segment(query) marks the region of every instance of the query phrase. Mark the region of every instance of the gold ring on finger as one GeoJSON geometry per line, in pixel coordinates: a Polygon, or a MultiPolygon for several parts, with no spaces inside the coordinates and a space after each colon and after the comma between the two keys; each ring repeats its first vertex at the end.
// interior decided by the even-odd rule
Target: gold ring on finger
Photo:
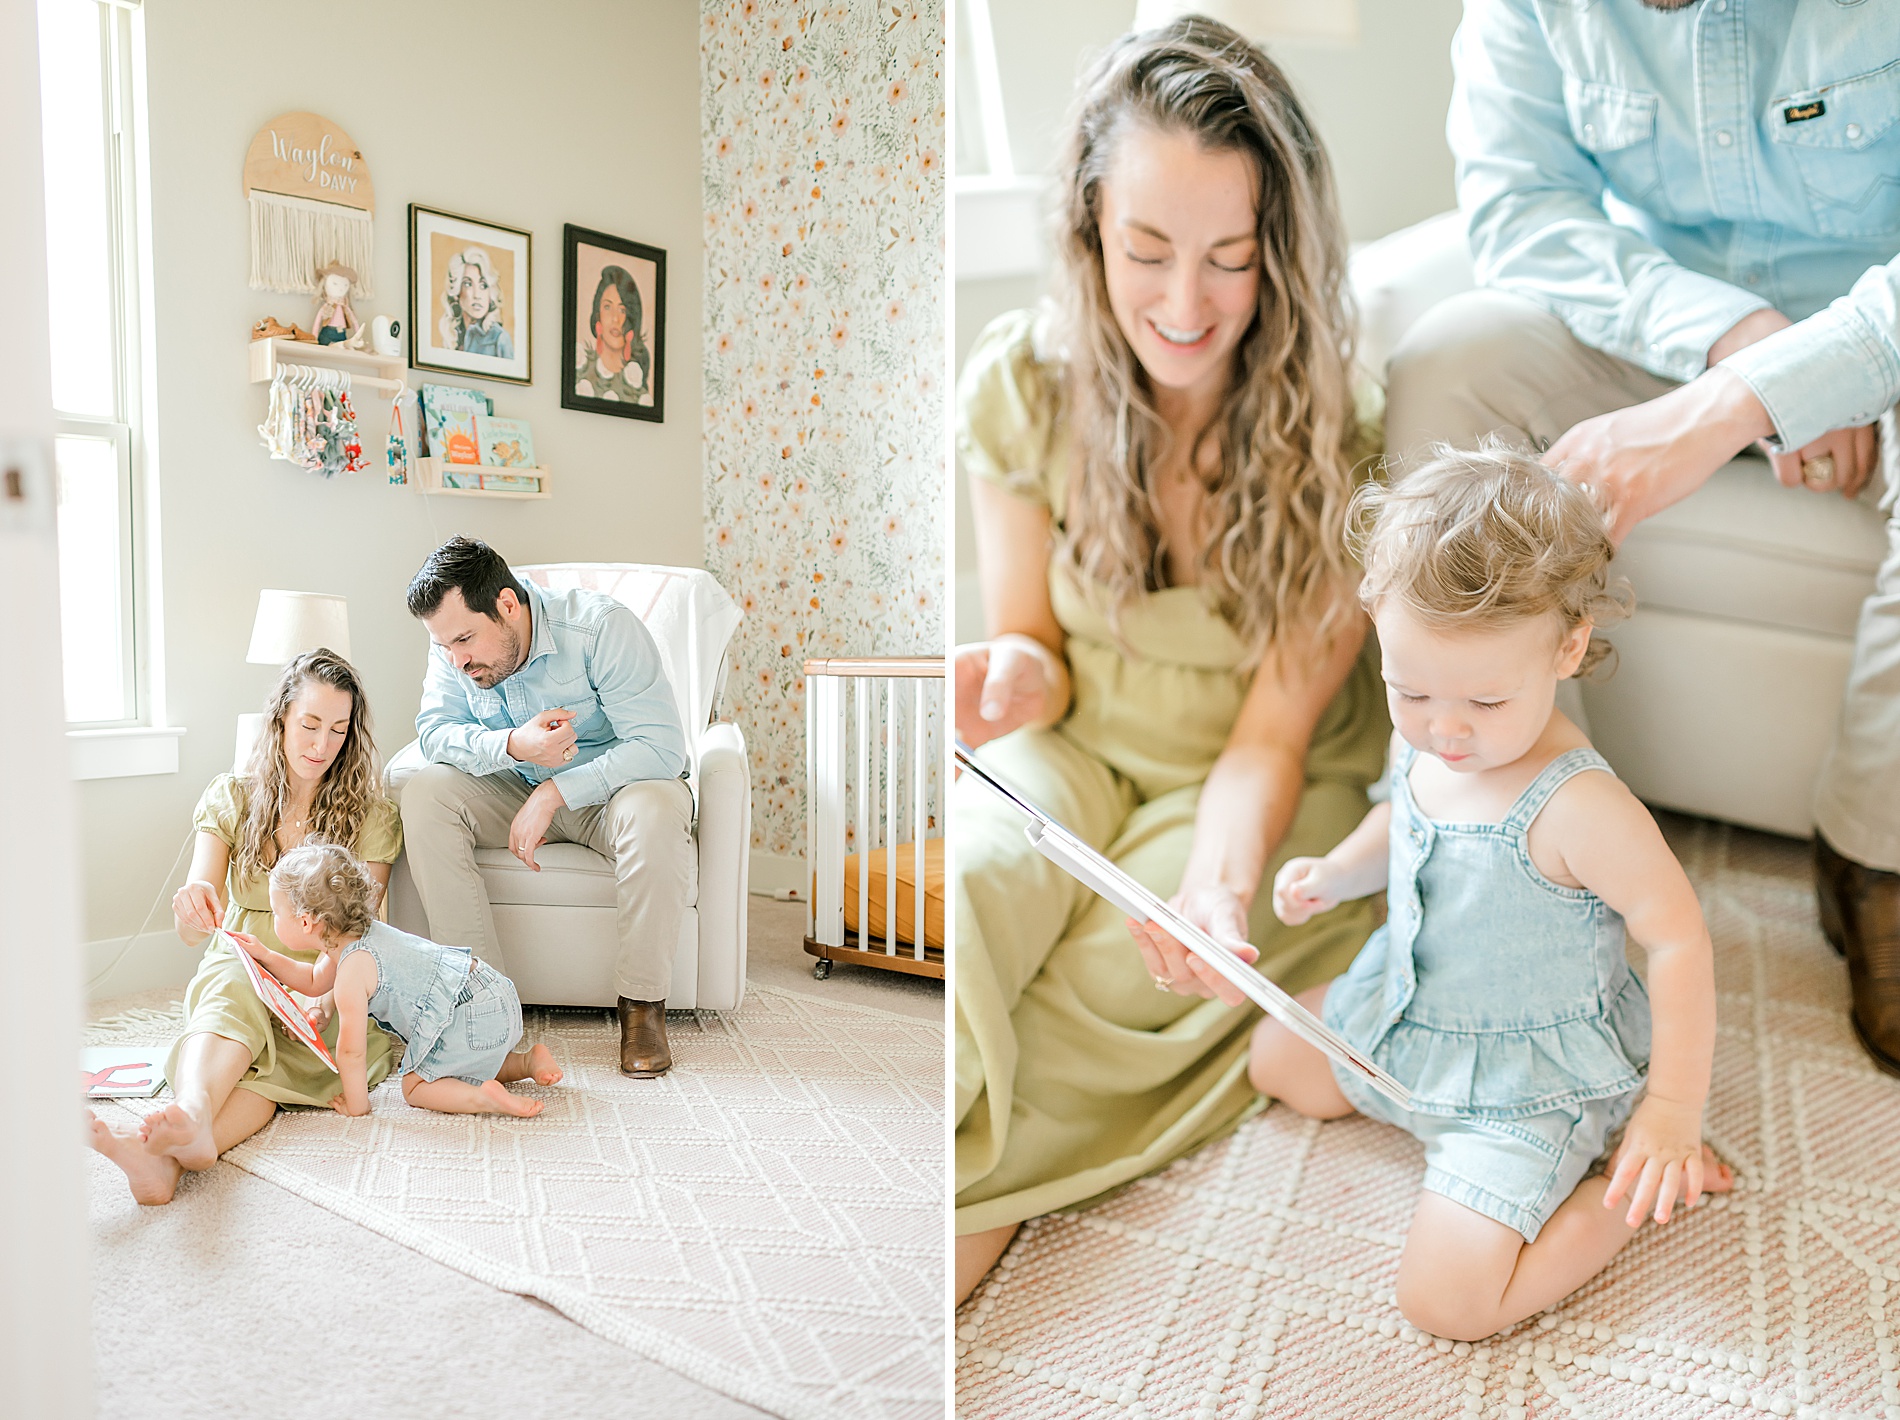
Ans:
{"type": "Polygon", "coordinates": [[[1803,484],[1811,489],[1820,490],[1830,488],[1835,480],[1836,467],[1835,460],[1832,455],[1822,455],[1813,459],[1803,461],[1801,467],[1801,476],[1803,484]]]}
{"type": "Polygon", "coordinates": [[[1152,979],[1156,990],[1165,993],[1171,992],[1173,988],[1173,978],[1154,975],[1152,979]]]}
{"type": "Polygon", "coordinates": [[[577,751],[575,747],[569,746],[564,752],[563,757],[564,761],[571,761],[576,755],[577,751]]]}

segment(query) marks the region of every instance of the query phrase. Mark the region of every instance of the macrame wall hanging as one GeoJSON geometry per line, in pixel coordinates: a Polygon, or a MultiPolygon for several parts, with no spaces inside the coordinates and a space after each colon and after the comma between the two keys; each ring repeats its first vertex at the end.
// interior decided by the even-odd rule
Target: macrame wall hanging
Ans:
{"type": "Polygon", "coordinates": [[[271,120],[253,137],[244,166],[244,189],[250,205],[252,289],[314,295],[318,269],[336,261],[358,273],[357,293],[374,296],[371,277],[374,194],[369,167],[349,135],[332,121],[310,112],[292,112],[271,120]]]}

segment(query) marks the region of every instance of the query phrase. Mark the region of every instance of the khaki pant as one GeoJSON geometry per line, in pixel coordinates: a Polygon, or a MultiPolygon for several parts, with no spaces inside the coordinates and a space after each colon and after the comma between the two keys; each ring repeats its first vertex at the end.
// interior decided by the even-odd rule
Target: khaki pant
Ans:
{"type": "MultiPolygon", "coordinates": [[[[1496,433],[1542,449],[1584,419],[1659,397],[1675,384],[1579,342],[1559,319],[1522,297],[1495,291],[1473,291],[1442,303],[1425,314],[1394,351],[1388,370],[1387,448],[1402,461],[1435,440],[1467,447],[1485,434],[1496,433]]],[[[1814,814],[1817,827],[1840,853],[1870,867],[1900,872],[1900,512],[1893,512],[1888,523],[1889,548],[1872,593],[1863,604],[1839,730],[1817,785],[1814,814]]],[[[1890,488],[1899,453],[1883,419],[1883,470],[1890,488]]],[[[1802,490],[1784,490],[1788,499],[1817,496],[1802,490]]]]}
{"type": "MultiPolygon", "coordinates": [[[[650,780],[625,785],[604,804],[556,811],[546,834],[549,842],[580,843],[614,863],[620,954],[615,968],[618,994],[633,1000],[656,1001],[667,998],[684,912],[698,868],[692,836],[693,796],[684,780],[650,780]]],[[[476,848],[507,848],[512,820],[531,792],[530,786],[512,771],[477,777],[447,765],[430,764],[407,774],[392,775],[391,789],[400,803],[406,853],[419,895],[437,940],[469,947],[477,956],[506,972],[489,901],[474,857],[476,848]]]]}

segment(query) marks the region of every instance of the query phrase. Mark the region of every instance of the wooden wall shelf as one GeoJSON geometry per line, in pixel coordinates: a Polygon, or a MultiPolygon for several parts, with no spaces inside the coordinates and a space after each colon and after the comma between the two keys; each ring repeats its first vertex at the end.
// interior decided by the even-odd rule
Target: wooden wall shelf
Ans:
{"type": "Polygon", "coordinates": [[[406,361],[402,355],[385,356],[366,351],[349,349],[339,344],[325,346],[284,337],[251,340],[249,351],[250,382],[259,383],[271,381],[280,365],[299,365],[347,371],[354,377],[385,382],[392,386],[405,383],[406,361]]]}
{"type": "Polygon", "coordinates": [[[434,457],[420,457],[415,460],[416,477],[410,486],[419,494],[517,500],[544,500],[551,497],[551,469],[545,465],[528,468],[504,468],[462,464],[449,465],[434,457]],[[448,487],[443,483],[443,472],[445,468],[474,472],[507,473],[536,476],[540,481],[540,492],[529,492],[448,487]]]}

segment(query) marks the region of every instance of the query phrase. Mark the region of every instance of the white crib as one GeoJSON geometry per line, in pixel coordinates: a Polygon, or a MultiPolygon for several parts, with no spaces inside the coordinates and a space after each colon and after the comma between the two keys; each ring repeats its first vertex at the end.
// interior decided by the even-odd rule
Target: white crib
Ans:
{"type": "Polygon", "coordinates": [[[807,861],[812,877],[805,951],[817,958],[813,975],[823,980],[836,960],[941,979],[944,975],[941,921],[945,661],[940,657],[813,659],[805,662],[807,751],[807,861]],[[932,908],[929,864],[936,865],[937,893],[932,908]]]}

